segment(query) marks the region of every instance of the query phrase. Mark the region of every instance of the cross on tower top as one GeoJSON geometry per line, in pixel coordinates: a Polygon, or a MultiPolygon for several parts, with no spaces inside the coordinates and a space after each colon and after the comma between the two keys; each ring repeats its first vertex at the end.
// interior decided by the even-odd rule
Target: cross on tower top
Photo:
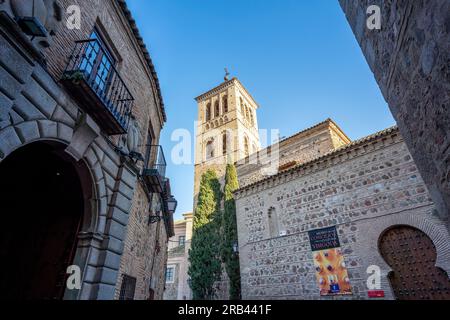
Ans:
{"type": "Polygon", "coordinates": [[[225,72],[224,80],[227,81],[229,81],[229,76],[230,74],[227,68],[224,68],[225,72]]]}

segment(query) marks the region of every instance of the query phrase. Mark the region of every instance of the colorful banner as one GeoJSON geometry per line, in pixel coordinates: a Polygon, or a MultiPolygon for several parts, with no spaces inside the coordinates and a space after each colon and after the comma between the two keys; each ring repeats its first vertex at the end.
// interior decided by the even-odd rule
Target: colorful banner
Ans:
{"type": "Polygon", "coordinates": [[[346,295],[352,295],[352,290],[347,270],[342,252],[336,227],[331,227],[323,229],[310,231],[309,234],[311,248],[313,252],[313,256],[317,280],[319,285],[321,296],[346,295]]]}

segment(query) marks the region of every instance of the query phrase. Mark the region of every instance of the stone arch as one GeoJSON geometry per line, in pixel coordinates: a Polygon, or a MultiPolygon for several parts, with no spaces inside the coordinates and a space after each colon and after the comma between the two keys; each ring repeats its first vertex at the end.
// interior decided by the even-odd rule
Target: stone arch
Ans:
{"type": "MultiPolygon", "coordinates": [[[[437,258],[435,266],[450,274],[450,243],[448,243],[449,234],[447,229],[441,221],[431,215],[433,209],[432,205],[428,207],[410,210],[400,214],[394,214],[378,218],[376,223],[372,223],[368,221],[359,226],[359,232],[364,235],[364,240],[355,243],[355,253],[366,256],[361,272],[365,272],[368,267],[375,264],[381,268],[381,283],[383,288],[391,288],[388,278],[389,273],[393,271],[383,258],[378,249],[379,240],[383,234],[394,226],[400,225],[413,227],[423,232],[432,240],[436,247],[437,254],[437,258]],[[369,245],[371,249],[372,255],[368,256],[365,254],[369,245]]],[[[394,299],[393,293],[386,289],[386,298],[390,299],[394,299]]]]}
{"type": "Polygon", "coordinates": [[[422,299],[448,299],[450,295],[449,289],[450,285],[449,275],[442,268],[436,267],[437,250],[435,244],[429,236],[421,230],[415,227],[407,225],[394,225],[384,231],[380,236],[378,243],[378,249],[384,260],[394,270],[388,274],[391,287],[394,290],[396,298],[401,300],[422,299]],[[419,281],[423,287],[418,290],[417,285],[419,281]],[[411,268],[415,268],[416,274],[411,274],[411,268]]]}
{"type": "MultiPolygon", "coordinates": [[[[6,127],[0,130],[0,137],[5,136],[5,139],[0,140],[0,163],[15,151],[26,146],[36,142],[51,142],[69,146],[73,135],[73,129],[67,125],[62,123],[49,120],[32,120],[23,122],[19,124],[6,127]],[[11,141],[17,142],[11,145],[11,141]]],[[[91,209],[88,211],[90,215],[85,217],[83,224],[82,232],[93,232],[104,233],[105,229],[99,225],[99,217],[103,210],[106,217],[107,204],[94,203],[107,196],[104,176],[103,171],[100,166],[101,160],[94,151],[89,147],[87,154],[91,155],[79,161],[68,153],[64,154],[75,162],[79,163],[77,169],[85,189],[87,186],[87,179],[92,185],[92,191],[85,194],[92,194],[91,199],[84,199],[91,204],[91,209]],[[99,168],[94,168],[96,163],[99,168]]]]}

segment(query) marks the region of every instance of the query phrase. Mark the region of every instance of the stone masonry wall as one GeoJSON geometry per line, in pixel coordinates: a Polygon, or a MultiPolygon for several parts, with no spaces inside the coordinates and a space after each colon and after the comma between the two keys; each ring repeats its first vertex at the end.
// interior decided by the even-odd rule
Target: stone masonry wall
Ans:
{"type": "Polygon", "coordinates": [[[391,226],[400,224],[411,225],[423,230],[434,240],[438,250],[438,265],[449,272],[450,238],[444,224],[433,213],[434,207],[424,183],[410,154],[397,129],[392,129],[383,133],[354,144],[330,157],[325,157],[256,185],[242,189],[236,193],[242,288],[243,299],[322,299],[316,279],[308,231],[331,226],[337,227],[354,294],[346,299],[367,299],[366,274],[367,267],[374,264],[382,267],[382,286],[388,300],[393,298],[386,276],[390,270],[378,252],[378,240],[382,232],[391,226]],[[273,207],[277,213],[280,230],[285,232],[286,236],[271,238],[269,233],[268,210],[273,207]]]}
{"type": "MultiPolygon", "coordinates": [[[[14,24],[9,0],[0,2],[1,13],[11,17],[1,21],[0,53],[0,161],[18,148],[34,141],[47,140],[58,141],[68,146],[66,151],[77,160],[86,163],[92,175],[95,198],[91,200],[95,212],[85,213],[87,222],[82,231],[82,236],[75,260],[83,269],[83,286],[81,292],[67,296],[68,299],[111,299],[115,297],[117,281],[121,276],[120,270],[136,274],[138,281],[137,297],[143,298],[150,285],[148,281],[150,273],[148,266],[153,258],[153,247],[138,246],[140,251],[136,254],[134,243],[155,243],[155,226],[147,230],[141,216],[148,212],[148,203],[137,177],[138,168],[125,162],[113,145],[120,140],[115,137],[107,137],[90,117],[81,118],[81,109],[59,83],[60,79],[76,40],[87,39],[96,26],[117,60],[117,68],[127,86],[135,98],[133,113],[140,127],[141,141],[141,153],[145,151],[145,143],[149,130],[154,135],[153,143],[157,145],[164,120],[162,115],[154,78],[119,4],[120,0],[57,0],[62,8],[63,16],[57,28],[50,47],[42,52],[47,66],[42,66],[35,59],[31,43],[17,27],[10,27],[14,24]],[[70,30],[64,26],[68,15],[64,14],[69,5],[79,5],[81,10],[81,30],[70,30]],[[139,254],[141,266],[128,269],[124,268],[135,259],[139,254]]],[[[163,223],[159,231],[160,254],[156,255],[153,271],[153,286],[156,298],[161,298],[164,286],[167,237],[163,223]]]]}
{"type": "MultiPolygon", "coordinates": [[[[115,299],[119,298],[123,275],[127,275],[136,278],[135,300],[146,300],[149,296],[149,290],[151,286],[155,293],[155,299],[162,299],[165,279],[161,279],[165,274],[165,269],[167,245],[167,237],[166,230],[163,223],[155,224],[148,224],[149,215],[147,195],[140,185],[135,192],[135,200],[131,209],[129,222],[127,226],[127,235],[124,246],[124,250],[119,271],[119,276],[116,288],[115,299]]],[[[157,195],[153,195],[153,203],[158,202],[157,195]]]]}
{"type": "Polygon", "coordinates": [[[271,152],[266,148],[252,155],[248,158],[240,160],[236,164],[239,180],[240,187],[246,186],[268,177],[267,173],[262,170],[274,165],[277,171],[281,168],[281,171],[286,170],[282,166],[289,165],[293,166],[310,161],[326,154],[350,142],[343,132],[329,119],[309,129],[303,131],[282,141],[278,145],[271,147],[271,152]],[[278,159],[275,158],[278,152],[278,159]]]}
{"type": "Polygon", "coordinates": [[[357,40],[398,124],[401,132],[428,188],[442,219],[447,220],[450,209],[450,51],[450,0],[400,0],[396,1],[380,0],[339,0],[357,40]],[[366,26],[366,10],[371,5],[378,5],[381,10],[381,30],[369,30],[366,26]]]}

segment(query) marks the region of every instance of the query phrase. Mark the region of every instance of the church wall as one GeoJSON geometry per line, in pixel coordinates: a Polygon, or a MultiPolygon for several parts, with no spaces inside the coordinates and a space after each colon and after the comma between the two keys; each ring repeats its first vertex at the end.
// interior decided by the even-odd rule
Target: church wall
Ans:
{"type": "Polygon", "coordinates": [[[336,299],[368,299],[367,270],[372,264],[381,267],[381,283],[387,299],[393,299],[393,294],[387,278],[390,269],[378,252],[378,241],[381,234],[392,225],[411,225],[423,231],[434,240],[438,251],[437,265],[448,272],[450,260],[450,237],[443,222],[438,219],[432,200],[411,156],[397,129],[392,129],[358,142],[332,155],[288,171],[265,181],[235,192],[236,197],[242,288],[243,299],[335,299],[320,296],[309,238],[308,231],[336,226],[353,292],[351,296],[341,296],[336,299]],[[273,207],[278,217],[280,236],[271,235],[268,212],[273,207]]]}
{"type": "Polygon", "coordinates": [[[271,152],[266,148],[250,156],[249,158],[238,161],[236,165],[240,187],[243,187],[268,177],[275,173],[264,171],[268,168],[273,167],[277,174],[280,167],[282,171],[296,165],[307,162],[324,155],[348,143],[348,139],[344,140],[337,134],[337,130],[333,128],[334,124],[331,123],[331,119],[324,122],[271,146],[271,152]]]}

